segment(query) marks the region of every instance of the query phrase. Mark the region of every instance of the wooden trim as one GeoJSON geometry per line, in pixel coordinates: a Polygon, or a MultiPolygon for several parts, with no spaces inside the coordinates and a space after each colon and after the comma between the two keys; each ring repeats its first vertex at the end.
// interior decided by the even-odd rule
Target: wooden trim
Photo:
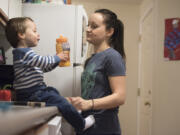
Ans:
{"type": "Polygon", "coordinates": [[[7,21],[10,19],[8,17],[0,7],[0,22],[5,28],[7,21]]]}

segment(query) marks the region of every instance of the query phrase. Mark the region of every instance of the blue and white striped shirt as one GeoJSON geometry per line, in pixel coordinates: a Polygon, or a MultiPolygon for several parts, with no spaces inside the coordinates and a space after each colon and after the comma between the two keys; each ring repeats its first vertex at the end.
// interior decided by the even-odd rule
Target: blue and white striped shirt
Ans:
{"type": "Polygon", "coordinates": [[[15,78],[13,84],[14,89],[16,90],[29,88],[37,85],[44,82],[44,80],[43,73],[46,72],[53,70],[59,64],[60,60],[61,59],[57,56],[42,56],[38,55],[30,48],[15,48],[13,51],[13,56],[14,74],[15,78]]]}

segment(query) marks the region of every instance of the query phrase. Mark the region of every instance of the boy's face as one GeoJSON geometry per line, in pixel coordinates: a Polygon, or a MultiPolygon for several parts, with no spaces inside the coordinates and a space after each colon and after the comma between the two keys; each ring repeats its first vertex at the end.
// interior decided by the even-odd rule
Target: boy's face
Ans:
{"type": "Polygon", "coordinates": [[[40,35],[37,33],[37,29],[35,23],[30,20],[27,20],[26,23],[26,30],[24,34],[23,33],[24,37],[23,39],[24,41],[28,48],[29,47],[33,47],[37,46],[38,43],[40,39],[40,35]]]}

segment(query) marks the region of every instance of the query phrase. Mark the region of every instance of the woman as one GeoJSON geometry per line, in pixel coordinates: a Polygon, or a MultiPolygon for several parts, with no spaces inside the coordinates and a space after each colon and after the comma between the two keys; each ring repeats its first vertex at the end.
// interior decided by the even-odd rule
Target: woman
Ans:
{"type": "Polygon", "coordinates": [[[95,124],[90,128],[82,133],[76,133],[79,135],[121,135],[120,125],[118,118],[118,110],[120,105],[124,104],[125,100],[125,55],[123,41],[123,25],[121,21],[117,19],[116,14],[109,10],[105,9],[99,9],[92,14],[89,19],[87,31],[87,41],[94,45],[95,54],[94,54],[86,61],[85,65],[85,69],[82,75],[82,97],[75,97],[71,98],[71,102],[77,109],[82,110],[82,115],[85,117],[91,114],[93,114],[95,118],[95,124]]]}

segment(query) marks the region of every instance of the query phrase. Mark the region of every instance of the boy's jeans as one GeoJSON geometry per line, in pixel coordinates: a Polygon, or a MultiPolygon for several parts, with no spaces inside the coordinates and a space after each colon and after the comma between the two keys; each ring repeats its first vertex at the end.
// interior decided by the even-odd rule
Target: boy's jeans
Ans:
{"type": "Polygon", "coordinates": [[[28,89],[22,90],[18,90],[16,96],[18,101],[31,101],[42,102],[46,102],[46,106],[57,106],[59,111],[60,111],[63,117],[74,127],[77,132],[81,132],[84,129],[85,125],[85,121],[83,118],[73,106],[62,96],[59,93],[55,88],[51,87],[47,87],[43,85],[39,87],[37,88],[39,89],[35,88],[28,89]]]}

